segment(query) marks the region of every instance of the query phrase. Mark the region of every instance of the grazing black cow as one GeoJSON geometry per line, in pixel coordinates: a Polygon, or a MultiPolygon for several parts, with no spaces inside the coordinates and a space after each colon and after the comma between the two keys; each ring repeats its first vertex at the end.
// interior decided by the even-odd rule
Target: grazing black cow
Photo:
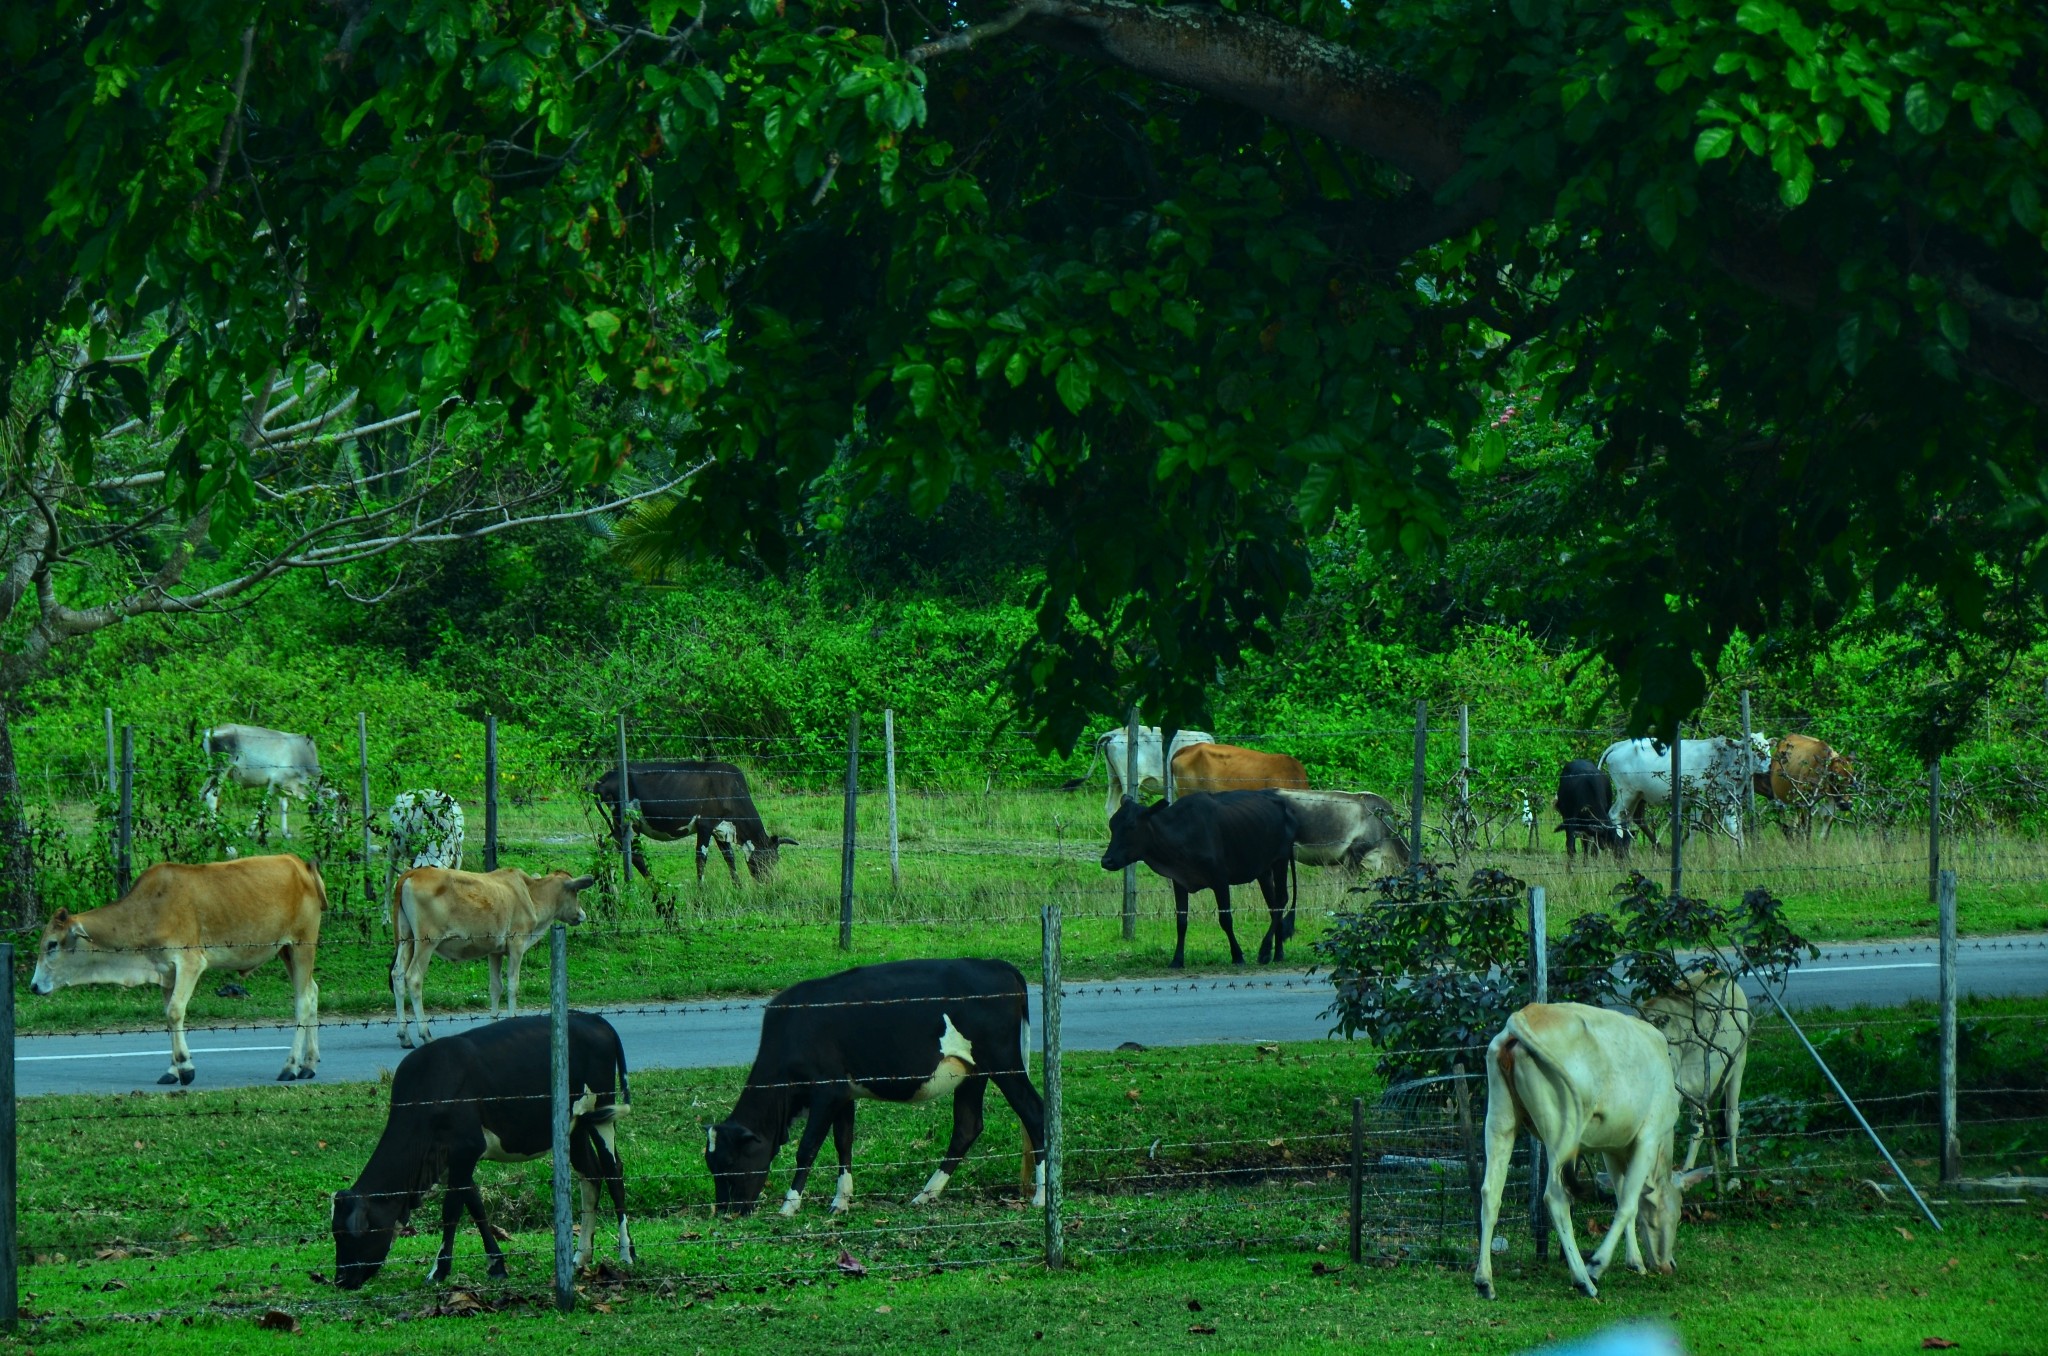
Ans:
{"type": "MultiPolygon", "coordinates": [[[[640,811],[637,834],[668,842],[695,834],[697,844],[697,879],[701,885],[714,839],[736,883],[735,844],[744,856],[753,879],[764,880],[774,872],[781,847],[798,845],[794,838],[769,834],[753,802],[744,774],[732,764],[708,760],[628,763],[630,798],[640,811]]],[[[614,836],[618,841],[618,772],[615,767],[589,789],[605,812],[614,836]]],[[[637,840],[631,858],[644,877],[652,877],[637,840]]]]}
{"type": "Polygon", "coordinates": [[[1171,804],[1123,805],[1110,820],[1110,842],[1100,862],[1104,870],[1114,871],[1139,861],[1174,883],[1177,936],[1172,968],[1184,966],[1189,896],[1195,890],[1214,890],[1222,930],[1228,940],[1234,965],[1246,959],[1234,933],[1230,885],[1258,882],[1269,909],[1269,926],[1259,948],[1259,962],[1283,960],[1284,941],[1295,932],[1288,874],[1294,866],[1294,846],[1301,833],[1299,813],[1283,794],[1269,789],[1189,795],[1171,804]]]}
{"type": "MultiPolygon", "coordinates": [[[[374,1276],[388,1257],[397,1226],[405,1222],[425,1192],[445,1177],[441,1248],[427,1280],[441,1282],[450,1274],[456,1228],[465,1206],[481,1233],[492,1278],[507,1276],[503,1254],[488,1222],[473,1172],[479,1160],[526,1161],[551,1149],[550,1019],[537,1016],[504,1020],[432,1041],[404,1057],[394,1075],[388,1124],[357,1182],[334,1196],[331,1224],[336,1246],[336,1283],[346,1290],[359,1288],[374,1276]]],[[[619,1217],[619,1260],[630,1265],[633,1256],[625,1217],[623,1171],[616,1151],[614,1122],[631,1108],[626,1065],[618,1034],[602,1017],[572,1011],[569,1024],[570,1160],[582,1192],[575,1258],[579,1266],[594,1253],[595,1209],[600,1183],[607,1189],[619,1217]]]]}
{"type": "Polygon", "coordinates": [[[1612,790],[1608,774],[1592,760],[1574,759],[1563,766],[1553,807],[1562,821],[1553,831],[1565,834],[1568,860],[1576,857],[1578,840],[1585,840],[1589,857],[1596,855],[1603,849],[1619,857],[1627,857],[1628,842],[1612,820],[1612,790]]]}
{"type": "MultiPolygon", "coordinates": [[[[1024,977],[1013,964],[991,959],[930,959],[874,964],[799,983],[775,996],[765,1009],[758,1053],[737,1104],[728,1119],[707,1128],[707,1157],[717,1209],[746,1214],[759,1202],[772,1162],[798,1115],[808,1116],[781,1213],[794,1214],[815,1158],[829,1130],[837,1152],[840,1173],[830,1209],[839,1214],[849,1207],[855,1103],[860,1098],[915,1104],[953,1095],[953,1130],[943,1161],[912,1202],[922,1206],[936,1200],[982,1131],[985,1088],[992,1079],[1023,1124],[1025,1167],[1044,1140],[1042,1099],[1028,1076],[1028,997],[1024,977]]],[[[1036,1166],[1034,1205],[1044,1204],[1044,1166],[1036,1166]]]]}

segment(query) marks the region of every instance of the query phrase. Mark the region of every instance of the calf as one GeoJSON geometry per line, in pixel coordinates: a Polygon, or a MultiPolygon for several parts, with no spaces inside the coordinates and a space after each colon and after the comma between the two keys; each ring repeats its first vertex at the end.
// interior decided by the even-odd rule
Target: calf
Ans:
{"type": "MultiPolygon", "coordinates": [[[[983,1103],[987,1082],[993,1080],[1024,1125],[1024,1165],[1029,1170],[1034,1147],[1044,1143],[1042,1098],[1028,1077],[1028,995],[1023,975],[1007,961],[945,958],[869,965],[798,984],[773,997],[764,1012],[760,1045],[745,1087],[728,1119],[707,1128],[706,1161],[713,1179],[716,1208],[740,1214],[752,1210],[763,1192],[771,1163],[799,1114],[807,1117],[781,1213],[795,1213],[813,1162],[829,1130],[837,1151],[839,1175],[830,1210],[842,1214],[852,1198],[851,1154],[856,1100],[866,1097],[897,1103],[922,1103],[953,1094],[953,1130],[944,1159],[912,1203],[925,1206],[938,1198],[983,1129],[983,1103]]],[[[1036,1166],[1034,1206],[1044,1204],[1044,1167],[1036,1166]]]]}
{"type": "Polygon", "coordinates": [[[454,961],[488,957],[490,1016],[496,1018],[501,991],[506,995],[508,1016],[515,1016],[522,958],[552,923],[581,924],[585,916],[577,895],[596,880],[588,875],[571,879],[565,870],[537,878],[515,868],[476,873],[429,867],[407,871],[392,894],[391,917],[396,949],[391,975],[400,1044],[410,1049],[414,1043],[407,1029],[405,1003],[409,992],[420,1042],[433,1039],[423,1012],[423,979],[434,956],[454,961]]]}
{"type": "Polygon", "coordinates": [[[1563,765],[1553,806],[1561,821],[1554,831],[1566,835],[1568,866],[1576,856],[1579,840],[1585,840],[1589,857],[1605,850],[1622,859],[1628,855],[1627,835],[1613,821],[1612,790],[1608,774],[1591,760],[1575,759],[1563,765]]]}
{"type": "Polygon", "coordinates": [[[224,780],[246,787],[262,789],[266,796],[274,789],[280,796],[281,836],[289,838],[289,800],[295,797],[303,800],[322,776],[315,741],[308,736],[249,725],[231,724],[204,730],[201,745],[207,759],[222,758],[224,763],[215,767],[200,793],[209,815],[218,813],[218,793],[224,780]]]}
{"type": "Polygon", "coordinates": [[[1692,1171],[1704,1138],[1718,1168],[1718,1157],[1709,1134],[1715,1100],[1719,1099],[1731,1171],[1739,1166],[1737,1143],[1741,1094],[1751,1022],[1748,998],[1738,983],[1723,973],[1702,970],[1688,973],[1675,991],[1647,998],[1636,1005],[1643,1018],[1662,1031],[1671,1047],[1677,1090],[1693,1116],[1695,1129],[1682,1168],[1692,1171]]]}
{"type": "Polygon", "coordinates": [[[463,809],[456,797],[435,789],[417,789],[399,793],[388,811],[389,845],[387,856],[386,889],[396,873],[419,867],[461,868],[466,823],[463,809]]]}
{"type": "Polygon", "coordinates": [[[1170,804],[1122,805],[1110,821],[1110,842],[1100,861],[1103,869],[1111,872],[1140,861],[1173,883],[1175,893],[1177,939],[1171,967],[1184,967],[1189,897],[1194,890],[1214,890],[1220,925],[1229,943],[1233,964],[1244,964],[1244,954],[1234,934],[1230,886],[1257,881],[1267,904],[1270,922],[1259,949],[1259,961],[1283,960],[1284,941],[1294,933],[1294,911],[1288,885],[1300,823],[1293,805],[1272,790],[1193,795],[1170,804]]]}
{"type": "MultiPolygon", "coordinates": [[[[520,1162],[546,1155],[552,1147],[551,1056],[549,1018],[533,1017],[504,1021],[441,1039],[406,1055],[393,1076],[387,1125],[360,1177],[332,1199],[331,1227],[336,1247],[336,1285],[353,1291],[375,1276],[389,1255],[397,1228],[408,1220],[424,1193],[445,1179],[441,1249],[426,1279],[431,1283],[446,1279],[451,1270],[455,1233],[465,1207],[480,1231],[492,1278],[506,1278],[506,1262],[487,1218],[474,1173],[479,1160],[520,1162]]],[[[568,1032],[568,1085],[572,1095],[569,1158],[582,1198],[573,1262],[580,1268],[594,1253],[595,1211],[600,1184],[608,1191],[618,1219],[620,1262],[629,1266],[633,1259],[625,1212],[623,1173],[615,1143],[615,1121],[631,1109],[626,1063],[616,1030],[600,1016],[571,1011],[568,1032]]]]}
{"type": "Polygon", "coordinates": [[[74,915],[61,907],[44,927],[30,991],[45,996],[71,984],[161,985],[171,1040],[171,1064],[159,1084],[190,1084],[197,1075],[183,1026],[187,1005],[202,975],[211,968],[244,974],[281,955],[293,984],[297,1027],[279,1082],[314,1077],[318,1062],[318,988],[313,975],[321,921],[327,900],[321,876],[301,857],[285,854],[198,865],[159,863],[144,872],[127,894],[113,904],[74,915]]]}
{"type": "Polygon", "coordinates": [[[1635,1227],[1641,1208],[1649,1209],[1644,1236],[1653,1266],[1669,1274],[1684,1189],[1710,1173],[1710,1168],[1683,1175],[1671,1170],[1671,1144],[1681,1100],[1673,1079],[1671,1049],[1657,1028],[1636,1018],[1583,1004],[1529,1004],[1513,1015],[1487,1048],[1486,1160],[1475,1285],[1482,1298],[1493,1299],[1492,1244],[1503,1189],[1518,1134],[1533,1132],[1547,1149],[1545,1200],[1575,1283],[1590,1298],[1617,1245],[1625,1239],[1628,1265],[1637,1272],[1646,1269],[1635,1227]],[[1573,1232],[1565,1180],[1574,1177],[1581,1150],[1602,1152],[1616,1183],[1616,1215],[1589,1268],[1581,1257],[1573,1232]]]}
{"type": "MultiPolygon", "coordinates": [[[[751,877],[762,882],[774,873],[782,846],[798,846],[797,839],[769,833],[753,802],[743,771],[729,763],[700,761],[630,763],[627,768],[629,805],[639,811],[639,830],[632,848],[632,861],[645,878],[652,879],[638,837],[669,841],[695,835],[697,847],[697,880],[702,885],[712,842],[716,842],[736,885],[738,881],[735,853],[744,855],[751,877]]],[[[619,819],[619,771],[614,768],[590,788],[605,814],[617,841],[622,834],[619,819]]]]}
{"type": "Polygon", "coordinates": [[[1409,861],[1408,843],[1398,830],[1396,810],[1388,800],[1375,794],[1334,791],[1283,790],[1276,793],[1294,808],[1297,820],[1296,861],[1308,864],[1333,867],[1356,874],[1369,858],[1376,873],[1386,875],[1406,867],[1409,861]]]}

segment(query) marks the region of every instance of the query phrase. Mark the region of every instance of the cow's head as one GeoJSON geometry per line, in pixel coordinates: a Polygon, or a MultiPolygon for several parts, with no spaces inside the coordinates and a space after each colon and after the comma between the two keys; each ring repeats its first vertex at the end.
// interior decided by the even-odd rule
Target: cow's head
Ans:
{"type": "Polygon", "coordinates": [[[1147,807],[1141,807],[1133,800],[1125,800],[1109,820],[1110,841],[1101,859],[1101,867],[1106,871],[1121,870],[1142,860],[1144,842],[1148,836],[1145,832],[1146,822],[1163,802],[1147,807]]]}
{"type": "MultiPolygon", "coordinates": [[[[1704,1166],[1685,1172],[1671,1170],[1668,1145],[1644,1181],[1635,1223],[1638,1242],[1650,1268],[1667,1275],[1675,1271],[1675,1246],[1685,1190],[1716,1174],[1713,1166],[1704,1166]]],[[[1615,1181],[1604,1171],[1596,1176],[1600,1187],[1611,1195],[1615,1190],[1615,1181]]]]}
{"type": "Polygon", "coordinates": [[[579,893],[595,884],[596,877],[587,875],[571,878],[566,870],[555,870],[540,878],[528,877],[528,889],[535,902],[544,909],[552,910],[555,920],[572,926],[581,924],[587,916],[580,902],[579,893]]]}
{"type": "Polygon", "coordinates": [[[713,1179],[716,1211],[738,1214],[748,1213],[755,1207],[765,1187],[776,1146],[754,1129],[733,1120],[706,1127],[706,1162],[713,1179]]]}
{"type": "Polygon", "coordinates": [[[1831,755],[1827,764],[1826,784],[1828,793],[1836,809],[1845,812],[1851,809],[1856,774],[1852,763],[1846,756],[1829,750],[1831,755]]]}
{"type": "Polygon", "coordinates": [[[88,935],[82,923],[65,908],[60,907],[47,923],[42,934],[30,987],[33,993],[43,997],[84,978],[83,971],[90,952],[88,935]]]}
{"type": "Polygon", "coordinates": [[[341,1289],[357,1290],[378,1273],[390,1253],[397,1226],[396,1215],[385,1219],[386,1211],[373,1209],[368,1194],[351,1188],[333,1196],[331,1225],[336,1249],[335,1282],[341,1289]]]}
{"type": "Polygon", "coordinates": [[[770,834],[763,845],[742,844],[742,849],[750,874],[755,880],[764,882],[770,878],[779,864],[779,854],[782,847],[795,847],[800,845],[796,839],[788,836],[770,834]]]}

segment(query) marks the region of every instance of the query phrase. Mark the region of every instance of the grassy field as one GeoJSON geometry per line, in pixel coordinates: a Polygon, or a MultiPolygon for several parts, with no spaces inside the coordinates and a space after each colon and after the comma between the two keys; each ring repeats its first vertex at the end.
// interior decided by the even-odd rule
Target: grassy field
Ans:
{"type": "MultiPolygon", "coordinates": [[[[1015,1120],[994,1101],[987,1133],[940,1205],[917,1211],[906,1204],[944,1147],[944,1109],[864,1109],[856,1149],[855,1209],[833,1221],[815,1193],[798,1217],[712,1218],[697,1126],[724,1114],[741,1081],[737,1070],[637,1074],[621,1133],[639,1261],[585,1274],[583,1307],[566,1320],[547,1310],[546,1165],[484,1165],[491,1217],[510,1232],[511,1283],[487,1284],[474,1230],[459,1233],[453,1284],[422,1289],[439,1207],[430,1197],[382,1275],[357,1297],[332,1290],[327,1194],[353,1180],[383,1123],[386,1089],[368,1084],[150,1096],[39,1098],[21,1105],[22,1344],[73,1351],[113,1350],[146,1332],[153,1347],[236,1351],[281,1340],[257,1319],[278,1309],[323,1353],[556,1343],[573,1332],[629,1351],[901,1346],[916,1351],[1081,1341],[1113,1351],[1170,1348],[1512,1351],[1630,1317],[1675,1324],[1696,1350],[1906,1350],[1935,1335],[1974,1351],[2034,1351],[2048,1230],[2043,1206],[1935,1198],[1947,1229],[1937,1235],[1898,1191],[1866,1186],[1884,1174],[1781,1026],[1760,1024],[1751,1063],[1742,1189],[1696,1192],[1672,1279],[1612,1272],[1597,1303],[1574,1298],[1559,1263],[1533,1264],[1520,1211],[1509,1210],[1498,1305],[1482,1305],[1468,1287],[1470,1225],[1462,1174],[1368,1173],[1365,1266],[1347,1264],[1345,1160],[1352,1096],[1370,1106],[1368,1165],[1444,1129],[1445,1110],[1385,1097],[1368,1047],[1188,1048],[1068,1057],[1068,1272],[1042,1268],[1042,1216],[1021,1205],[1015,1120]]],[[[2031,1099],[1965,1102],[1970,1171],[2048,1171],[2048,1106],[2041,1049],[2048,1004],[1970,1004],[1964,1022],[1980,1043],[1965,1064],[1966,1088],[2032,1081],[2031,1099]]],[[[1831,1051],[1863,1050],[1851,1086],[1919,1088],[1926,1011],[1872,1010],[1810,1024],[1831,1051]]],[[[1924,1097],[1894,1094],[1868,1107],[1915,1178],[1932,1189],[1924,1097]]],[[[1581,1243],[1607,1212],[1597,1204],[1580,1209],[1581,1243]]],[[[601,1229],[599,1258],[614,1258],[614,1237],[601,1229]]]]}
{"type": "MultiPolygon", "coordinates": [[[[942,954],[998,955],[1036,973],[1040,952],[1040,909],[1056,898],[1064,909],[1064,971],[1073,980],[1164,974],[1173,947],[1172,894],[1160,878],[1140,869],[1135,941],[1123,939],[1121,878],[1098,867],[1104,841],[1100,789],[1077,791],[908,792],[901,800],[901,884],[890,877],[882,797],[863,797],[855,875],[853,949],[838,949],[840,800],[823,794],[762,797],[770,827],[799,838],[770,882],[732,882],[716,854],[700,888],[691,844],[649,844],[656,885],[638,881],[619,899],[617,850],[597,841],[595,814],[583,800],[557,797],[505,808],[501,861],[536,871],[560,867],[601,877],[586,899],[595,915],[572,940],[576,1001],[611,1004],[764,993],[850,964],[942,954]]],[[[1924,842],[1844,829],[1825,842],[1793,843],[1768,830],[1745,847],[1697,836],[1687,850],[1687,890],[1731,901],[1750,885],[1767,884],[1785,900],[1794,926],[1816,941],[1931,936],[1924,842]]],[[[1944,861],[1960,874],[1960,925],[1966,936],[2048,929],[2048,841],[1992,836],[1949,844],[1944,861]]],[[[368,1020],[390,1010],[390,945],[382,908],[365,903],[361,880],[330,871],[331,903],[319,961],[323,1015],[368,1020]]],[[[1514,841],[1469,856],[1547,887],[1553,934],[1584,912],[1605,907],[1623,871],[1611,863],[1568,870],[1559,835],[1540,835],[1533,851],[1519,826],[1514,841]]],[[[161,1011],[154,995],[99,988],[69,990],[47,999],[27,995],[27,956],[17,968],[18,1015],[24,1032],[153,1026],[161,1011]]],[[[247,998],[217,997],[218,984],[203,985],[187,1017],[195,1025],[274,1021],[287,1017],[291,1003],[282,965],[246,978],[247,998]]],[[[1299,937],[1288,959],[1305,966],[1330,911],[1364,902],[1337,872],[1302,868],[1299,937]]],[[[487,996],[485,968],[435,965],[425,993],[435,1008],[474,1008],[487,996]]],[[[1229,963],[1212,901],[1204,894],[1190,910],[1188,965],[1213,972],[1229,963]]],[[[1266,921],[1254,888],[1238,891],[1237,934],[1247,953],[1255,952],[1266,921]]],[[[481,807],[471,807],[471,867],[480,866],[481,807]]],[[[526,999],[540,1002],[545,980],[528,973],[526,999]]],[[[1645,848],[1635,864],[1662,875],[1645,848]]]]}

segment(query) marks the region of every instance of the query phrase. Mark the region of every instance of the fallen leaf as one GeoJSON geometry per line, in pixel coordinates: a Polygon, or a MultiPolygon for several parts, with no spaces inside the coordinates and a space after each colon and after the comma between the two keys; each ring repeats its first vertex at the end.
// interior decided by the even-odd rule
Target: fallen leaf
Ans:
{"type": "Polygon", "coordinates": [[[1198,1324],[1189,1326],[1188,1331],[1191,1335],[1214,1335],[1217,1331],[1216,1327],[1212,1325],[1198,1324]]]}
{"type": "Polygon", "coordinates": [[[1959,1259],[1955,1257],[1950,1257],[1944,1264],[1944,1270],[1955,1270],[1960,1264],[1959,1259]]]}
{"type": "Polygon", "coordinates": [[[1896,1230],[1904,1240],[1912,1241],[1914,1237],[1910,1230],[1902,1226],[1894,1226],[1896,1230]]]}
{"type": "Polygon", "coordinates": [[[836,1264],[838,1271],[851,1278],[862,1278],[868,1274],[866,1266],[847,1250],[841,1249],[836,1264]]]}
{"type": "Polygon", "coordinates": [[[1128,1101],[1135,1103],[1140,1101],[1140,1091],[1134,1087],[1126,1091],[1125,1095],[1128,1101]]]}
{"type": "Polygon", "coordinates": [[[592,1301],[590,1307],[595,1311],[608,1314],[614,1312],[612,1305],[602,1301],[592,1301]]]}
{"type": "Polygon", "coordinates": [[[1267,1140],[1267,1147],[1279,1148],[1285,1144],[1285,1137],[1277,1137],[1267,1140]]]}
{"type": "Polygon", "coordinates": [[[1960,1343],[1940,1337],[1931,1336],[1922,1338],[1921,1349],[1954,1349],[1959,1347],[1960,1343]]]}
{"type": "Polygon", "coordinates": [[[138,1138],[137,1140],[133,1141],[133,1146],[136,1151],[140,1151],[144,1150],[144,1142],[138,1138]]]}
{"type": "Polygon", "coordinates": [[[297,1318],[289,1312],[277,1309],[268,1309],[257,1320],[257,1326],[262,1329],[285,1332],[296,1335],[302,1332],[301,1326],[297,1318]]]}
{"type": "Polygon", "coordinates": [[[877,1306],[875,1312],[879,1314],[888,1314],[892,1312],[892,1306],[886,1304],[877,1306]]]}

